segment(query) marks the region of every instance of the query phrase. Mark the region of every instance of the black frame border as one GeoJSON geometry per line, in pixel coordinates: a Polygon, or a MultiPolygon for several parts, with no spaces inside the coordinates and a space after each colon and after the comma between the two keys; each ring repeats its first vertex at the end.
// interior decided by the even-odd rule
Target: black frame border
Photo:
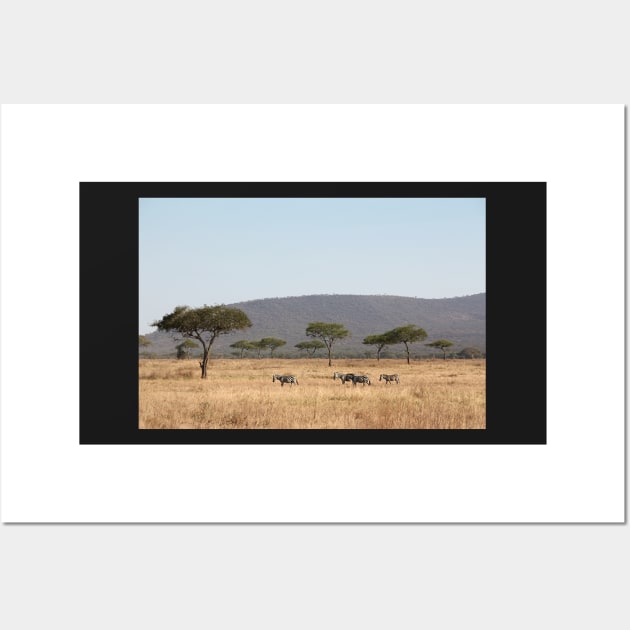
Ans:
{"type": "Polygon", "coordinates": [[[547,444],[546,381],[546,257],[546,182],[79,182],[80,227],[80,325],[79,444],[91,444],[541,444],[547,444]],[[486,430],[392,430],[332,429],[154,430],[138,428],[138,205],[141,197],[279,197],[318,198],[365,197],[482,197],[486,199],[487,401],[486,430]],[[91,343],[94,334],[111,352],[96,357],[91,343]]]}

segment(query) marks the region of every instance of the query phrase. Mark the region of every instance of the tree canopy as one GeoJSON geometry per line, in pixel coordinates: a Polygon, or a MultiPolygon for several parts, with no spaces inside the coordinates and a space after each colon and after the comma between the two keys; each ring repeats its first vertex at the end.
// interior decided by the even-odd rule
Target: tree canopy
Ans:
{"type": "Polygon", "coordinates": [[[251,327],[252,323],[243,311],[223,305],[211,306],[205,305],[199,308],[191,308],[187,306],[177,306],[173,312],[166,315],[152,324],[159,330],[179,333],[185,338],[192,338],[200,342],[203,348],[203,357],[200,362],[201,372],[201,378],[207,378],[207,366],[212,345],[219,335],[246,328],[251,327]]]}

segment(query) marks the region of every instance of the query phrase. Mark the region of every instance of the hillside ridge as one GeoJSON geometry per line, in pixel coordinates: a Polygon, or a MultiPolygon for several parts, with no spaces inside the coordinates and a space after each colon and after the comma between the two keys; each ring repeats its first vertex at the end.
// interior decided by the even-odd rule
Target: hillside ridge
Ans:
{"type": "MultiPolygon", "coordinates": [[[[373,295],[345,294],[316,294],[297,296],[260,298],[225,305],[243,310],[253,323],[251,328],[218,337],[212,349],[213,356],[232,356],[233,349],[228,346],[238,340],[254,341],[266,337],[276,337],[288,342],[275,352],[274,356],[300,356],[294,344],[307,340],[305,329],[311,322],[334,322],[344,325],[350,332],[350,337],[336,342],[334,352],[339,356],[367,356],[375,353],[373,347],[364,345],[362,341],[368,335],[379,334],[398,326],[413,324],[424,328],[428,335],[425,344],[440,338],[454,342],[452,350],[456,352],[466,347],[476,347],[485,353],[486,339],[486,293],[446,298],[421,298],[381,294],[373,295]]],[[[177,343],[169,333],[154,332],[144,336],[153,344],[147,350],[158,357],[173,354],[177,343]]],[[[411,347],[416,356],[431,356],[434,352],[420,343],[411,347]]],[[[391,347],[381,356],[394,355],[399,348],[391,347]]]]}

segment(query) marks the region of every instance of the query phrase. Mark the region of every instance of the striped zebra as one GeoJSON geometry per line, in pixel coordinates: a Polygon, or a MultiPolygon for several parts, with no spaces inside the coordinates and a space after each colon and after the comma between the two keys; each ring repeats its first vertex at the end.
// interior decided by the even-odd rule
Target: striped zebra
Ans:
{"type": "Polygon", "coordinates": [[[379,381],[384,380],[386,385],[394,381],[398,384],[399,384],[399,376],[396,374],[381,374],[379,378],[379,381]]]}
{"type": "Polygon", "coordinates": [[[274,374],[272,378],[272,382],[279,381],[282,387],[285,383],[289,383],[293,386],[294,382],[297,386],[299,384],[296,376],[292,375],[280,375],[274,374]]]}
{"type": "Polygon", "coordinates": [[[353,375],[351,379],[355,387],[357,383],[363,383],[363,385],[367,384],[370,385],[370,380],[368,376],[366,375],[353,375]]]}
{"type": "Polygon", "coordinates": [[[333,379],[334,380],[338,378],[339,378],[345,386],[346,381],[351,381],[354,376],[354,374],[350,373],[346,373],[334,372],[333,379]]]}

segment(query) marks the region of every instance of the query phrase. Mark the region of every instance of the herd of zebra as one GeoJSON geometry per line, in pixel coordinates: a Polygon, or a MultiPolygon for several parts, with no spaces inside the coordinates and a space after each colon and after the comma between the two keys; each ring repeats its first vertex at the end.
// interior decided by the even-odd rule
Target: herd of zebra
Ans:
{"type": "MultiPolygon", "coordinates": [[[[364,385],[371,385],[371,381],[367,375],[361,375],[349,373],[334,372],[333,380],[340,379],[343,385],[347,382],[352,382],[355,387],[358,383],[362,383],[364,385]]],[[[292,385],[294,384],[299,385],[297,377],[293,375],[280,375],[274,374],[272,377],[272,382],[279,381],[282,387],[286,383],[292,385]]],[[[399,385],[400,381],[398,374],[381,374],[378,381],[385,381],[386,385],[395,382],[399,385]]]]}

